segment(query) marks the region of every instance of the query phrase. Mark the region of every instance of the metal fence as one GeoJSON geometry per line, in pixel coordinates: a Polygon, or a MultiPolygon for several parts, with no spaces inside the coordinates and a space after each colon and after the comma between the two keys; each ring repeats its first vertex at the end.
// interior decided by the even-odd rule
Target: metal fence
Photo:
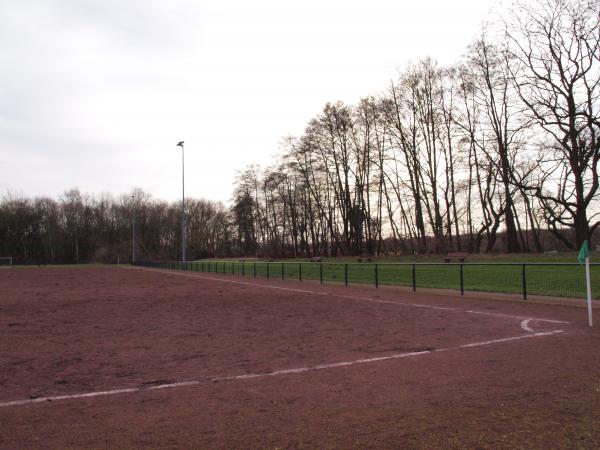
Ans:
{"type": "MultiPolygon", "coordinates": [[[[334,282],[348,284],[407,286],[416,292],[420,288],[452,289],[463,294],[468,291],[504,293],[520,295],[525,300],[530,296],[545,296],[586,299],[585,267],[576,263],[357,263],[335,262],[283,262],[241,261],[196,261],[194,262],[136,262],[135,265],[176,270],[234,275],[242,277],[259,277],[301,280],[317,280],[321,282],[334,282]]],[[[600,264],[591,264],[592,297],[600,300],[600,264]]]]}

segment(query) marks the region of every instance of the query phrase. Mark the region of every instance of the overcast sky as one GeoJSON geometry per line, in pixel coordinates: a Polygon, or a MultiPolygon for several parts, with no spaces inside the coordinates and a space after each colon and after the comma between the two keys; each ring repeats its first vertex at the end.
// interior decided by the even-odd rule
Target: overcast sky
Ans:
{"type": "Polygon", "coordinates": [[[439,0],[305,0],[301,1],[227,0],[203,1],[163,0],[7,0],[0,3],[0,193],[56,196],[73,186],[90,193],[112,192],[119,195],[138,186],[158,198],[173,200],[181,196],[181,150],[174,144],[185,139],[186,165],[186,195],[229,201],[236,171],[251,163],[270,164],[283,136],[301,134],[308,120],[320,112],[326,102],[339,100],[355,104],[360,97],[381,92],[407,63],[429,55],[445,65],[457,61],[477,34],[495,1],[439,0]]]}

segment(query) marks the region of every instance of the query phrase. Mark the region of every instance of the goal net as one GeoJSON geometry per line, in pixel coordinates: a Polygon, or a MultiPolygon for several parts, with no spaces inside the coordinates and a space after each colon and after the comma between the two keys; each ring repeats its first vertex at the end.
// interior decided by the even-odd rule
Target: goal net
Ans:
{"type": "Polygon", "coordinates": [[[12,267],[12,257],[0,257],[0,268],[8,268],[12,267]]]}

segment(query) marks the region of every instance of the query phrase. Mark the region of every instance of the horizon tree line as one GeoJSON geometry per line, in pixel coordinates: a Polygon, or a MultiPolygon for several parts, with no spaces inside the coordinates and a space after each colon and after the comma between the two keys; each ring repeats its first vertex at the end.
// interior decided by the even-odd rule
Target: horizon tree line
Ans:
{"type": "MultiPolygon", "coordinates": [[[[132,261],[133,217],[135,213],[136,242],[136,259],[141,260],[157,259],[174,260],[181,258],[181,203],[157,200],[139,189],[116,197],[110,194],[102,194],[96,197],[85,194],[76,189],[67,190],[58,200],[47,197],[26,198],[7,195],[0,200],[0,256],[11,256],[16,263],[35,263],[39,264],[101,262],[113,263],[132,261]]],[[[222,203],[187,198],[185,203],[187,223],[187,254],[194,259],[228,253],[230,227],[227,208],[222,203]]]]}

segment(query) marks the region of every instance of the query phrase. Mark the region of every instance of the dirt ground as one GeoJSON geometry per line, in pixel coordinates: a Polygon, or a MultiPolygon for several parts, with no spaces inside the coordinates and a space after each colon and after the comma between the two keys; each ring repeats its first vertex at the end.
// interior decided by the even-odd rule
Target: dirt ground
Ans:
{"type": "Polygon", "coordinates": [[[364,287],[351,287],[143,269],[107,267],[15,268],[0,271],[0,448],[546,448],[600,448],[600,331],[587,328],[587,312],[580,308],[478,300],[364,287]]]}

